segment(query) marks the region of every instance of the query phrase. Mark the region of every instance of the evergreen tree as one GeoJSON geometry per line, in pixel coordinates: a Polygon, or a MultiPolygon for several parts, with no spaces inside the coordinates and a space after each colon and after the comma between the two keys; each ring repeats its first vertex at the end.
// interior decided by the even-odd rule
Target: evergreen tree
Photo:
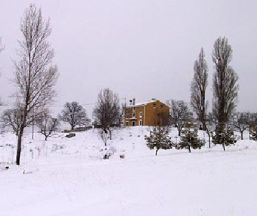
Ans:
{"type": "Polygon", "coordinates": [[[234,136],[234,132],[231,128],[227,127],[226,129],[221,132],[219,129],[219,127],[216,128],[213,138],[212,139],[212,140],[214,144],[222,144],[224,150],[225,152],[225,146],[228,146],[232,144],[236,143],[237,140],[236,140],[234,136]]]}
{"type": "Polygon", "coordinates": [[[167,150],[172,148],[172,142],[170,137],[169,136],[169,128],[167,127],[160,126],[156,126],[150,131],[150,135],[149,136],[145,136],[145,139],[147,143],[147,146],[151,149],[156,149],[155,155],[157,155],[158,151],[161,149],[167,150]]]}
{"type": "Polygon", "coordinates": [[[202,140],[198,138],[198,131],[196,127],[194,126],[192,122],[188,122],[185,127],[182,131],[181,137],[181,141],[177,144],[176,148],[179,149],[188,149],[188,150],[191,154],[191,149],[201,149],[202,146],[204,146],[205,142],[202,140]]]}

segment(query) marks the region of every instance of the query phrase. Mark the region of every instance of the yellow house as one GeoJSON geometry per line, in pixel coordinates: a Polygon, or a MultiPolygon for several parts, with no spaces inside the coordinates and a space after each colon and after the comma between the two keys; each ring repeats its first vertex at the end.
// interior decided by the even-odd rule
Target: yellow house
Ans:
{"type": "Polygon", "coordinates": [[[135,99],[133,99],[130,104],[130,105],[124,108],[124,124],[127,126],[144,126],[167,125],[169,120],[169,107],[165,104],[158,100],[154,99],[150,101],[143,103],[135,103],[135,99]]]}

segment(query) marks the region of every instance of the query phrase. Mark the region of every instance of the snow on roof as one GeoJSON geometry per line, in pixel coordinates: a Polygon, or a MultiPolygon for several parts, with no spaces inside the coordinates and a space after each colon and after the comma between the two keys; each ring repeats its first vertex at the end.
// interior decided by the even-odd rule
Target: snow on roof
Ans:
{"type": "Polygon", "coordinates": [[[129,105],[126,107],[134,107],[143,106],[150,103],[158,101],[157,99],[154,99],[150,100],[146,102],[135,103],[135,105],[129,105]]]}

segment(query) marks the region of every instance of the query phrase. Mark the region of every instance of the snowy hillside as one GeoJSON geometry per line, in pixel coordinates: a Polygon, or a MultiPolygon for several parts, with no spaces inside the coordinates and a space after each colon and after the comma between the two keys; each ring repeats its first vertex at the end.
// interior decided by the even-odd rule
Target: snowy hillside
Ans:
{"type": "MultiPolygon", "coordinates": [[[[0,179],[1,202],[0,215],[7,216],[67,216],[74,215],[78,216],[93,215],[163,215],[167,216],[174,215],[216,215],[256,215],[257,209],[257,171],[257,143],[249,140],[239,142],[234,146],[228,147],[225,153],[220,146],[195,150],[190,154],[185,150],[160,150],[158,156],[154,156],[154,151],[149,150],[145,144],[144,135],[149,133],[149,129],[140,127],[121,129],[114,132],[113,139],[109,143],[114,154],[109,160],[101,160],[103,144],[96,130],[90,130],[86,132],[77,133],[75,137],[68,139],[61,132],[45,142],[41,135],[36,134],[34,142],[31,138],[31,134],[26,134],[24,141],[24,147],[22,157],[22,166],[18,167],[9,164],[14,160],[16,137],[10,133],[2,134],[0,138],[0,158],[1,164],[0,179]],[[11,167],[7,170],[3,169],[7,164],[11,167]],[[121,159],[119,155],[125,155],[125,159],[121,159]]],[[[175,141],[176,129],[172,129],[171,135],[175,141]]]]}

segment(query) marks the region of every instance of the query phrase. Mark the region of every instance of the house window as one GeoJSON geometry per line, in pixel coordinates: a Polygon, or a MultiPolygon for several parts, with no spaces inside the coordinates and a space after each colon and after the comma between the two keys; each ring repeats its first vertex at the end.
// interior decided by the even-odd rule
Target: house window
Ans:
{"type": "Polygon", "coordinates": [[[127,120],[126,122],[126,126],[129,126],[129,122],[127,120]]]}
{"type": "Polygon", "coordinates": [[[139,122],[140,127],[141,126],[143,125],[143,121],[141,119],[139,122]]]}
{"type": "Polygon", "coordinates": [[[132,123],[132,126],[136,126],[136,122],[134,120],[132,123]]]}
{"type": "Polygon", "coordinates": [[[139,115],[141,119],[143,116],[143,112],[140,112],[139,115]]]}
{"type": "Polygon", "coordinates": [[[156,103],[154,103],[153,106],[153,108],[156,108],[156,103]]]}

